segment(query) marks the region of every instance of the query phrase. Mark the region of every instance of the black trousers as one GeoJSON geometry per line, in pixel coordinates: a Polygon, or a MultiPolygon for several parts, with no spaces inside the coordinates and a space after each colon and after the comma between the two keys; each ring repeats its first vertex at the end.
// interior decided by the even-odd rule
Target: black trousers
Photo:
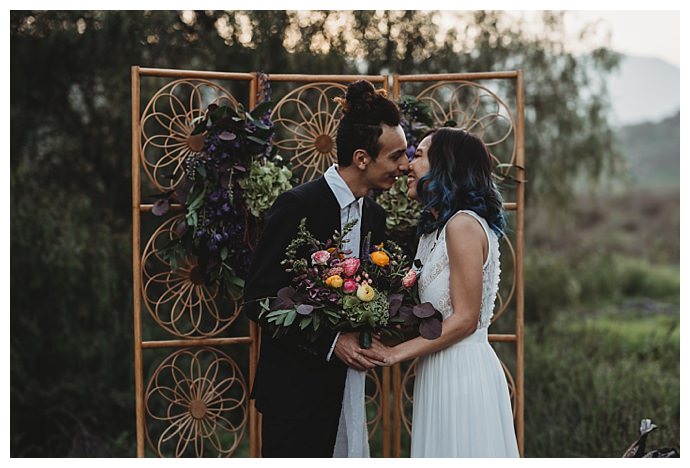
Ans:
{"type": "Polygon", "coordinates": [[[267,458],[332,458],[340,416],[341,406],[337,406],[317,412],[314,416],[303,420],[298,420],[262,415],[262,457],[267,458]]]}

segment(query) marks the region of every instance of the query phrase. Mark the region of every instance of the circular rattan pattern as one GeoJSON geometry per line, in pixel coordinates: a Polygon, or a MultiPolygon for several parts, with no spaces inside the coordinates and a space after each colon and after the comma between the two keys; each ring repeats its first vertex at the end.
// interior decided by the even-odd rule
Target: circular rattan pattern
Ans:
{"type": "MultiPolygon", "coordinates": [[[[461,128],[473,133],[482,138],[497,163],[515,164],[517,152],[517,134],[515,130],[514,120],[510,109],[499,96],[487,88],[475,82],[465,81],[454,81],[452,82],[441,82],[428,87],[418,94],[417,98],[428,105],[435,125],[441,125],[449,121],[454,121],[457,128],[461,128]]],[[[496,175],[500,182],[503,171],[496,171],[496,175]]]]}
{"type": "Polygon", "coordinates": [[[178,221],[184,220],[182,214],[165,221],[154,233],[145,247],[142,259],[142,290],[145,307],[155,322],[164,329],[176,336],[183,338],[205,338],[217,335],[227,328],[239,315],[241,308],[240,298],[230,298],[228,306],[220,307],[218,285],[210,286],[204,285],[203,276],[194,257],[185,258],[174,271],[171,264],[159,254],[159,250],[177,236],[174,229],[178,221]]]}
{"type": "Polygon", "coordinates": [[[172,189],[178,185],[184,176],[183,164],[188,155],[200,152],[203,148],[204,140],[203,134],[192,136],[196,121],[203,116],[209,104],[228,105],[237,109],[238,103],[228,91],[213,82],[203,80],[181,79],[172,82],[160,89],[149,101],[142,115],[141,122],[141,155],[144,171],[157,189],[164,191],[172,189]]]}
{"type": "Polygon", "coordinates": [[[499,360],[503,369],[508,385],[509,395],[511,402],[513,418],[515,418],[516,412],[516,384],[514,379],[510,371],[506,365],[502,360],[499,360]]]}
{"type": "Polygon", "coordinates": [[[151,448],[161,457],[202,457],[206,456],[223,457],[231,456],[239,445],[247,425],[249,400],[246,383],[238,366],[229,356],[214,348],[181,349],[168,357],[155,371],[149,382],[145,396],[146,416],[146,437],[151,448]]]}
{"type": "Polygon", "coordinates": [[[411,363],[407,364],[407,368],[402,376],[401,387],[401,397],[398,403],[403,424],[408,434],[411,434],[412,413],[414,381],[418,359],[414,359],[411,363]]]}
{"type": "Polygon", "coordinates": [[[367,416],[367,426],[369,438],[370,440],[374,435],[383,417],[382,404],[382,392],[381,381],[378,374],[375,369],[369,371],[366,373],[367,391],[365,395],[365,401],[367,416]]]}
{"type": "Polygon", "coordinates": [[[293,171],[299,174],[302,182],[312,180],[324,173],[327,168],[337,161],[336,137],[339,120],[340,105],[334,102],[332,98],[344,96],[346,85],[335,83],[318,83],[304,85],[290,92],[277,103],[271,116],[276,132],[273,142],[278,149],[278,154],[289,160],[293,167],[293,171]]]}

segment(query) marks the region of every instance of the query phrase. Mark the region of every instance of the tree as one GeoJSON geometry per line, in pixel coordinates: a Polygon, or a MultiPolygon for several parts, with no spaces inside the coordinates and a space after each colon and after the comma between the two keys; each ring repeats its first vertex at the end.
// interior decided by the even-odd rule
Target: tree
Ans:
{"type": "MultiPolygon", "coordinates": [[[[130,66],[281,73],[417,73],[492,71],[521,68],[525,73],[528,191],[533,198],[565,200],[576,178],[584,174],[594,179],[615,161],[611,131],[605,118],[607,95],[604,87],[592,87],[598,75],[609,72],[616,64],[617,56],[604,47],[580,58],[565,51],[562,44],[563,14],[545,13],[540,35],[529,36],[521,23],[511,23],[505,13],[484,11],[458,14],[457,27],[441,32],[439,12],[245,11],[133,12],[121,11],[11,11],[11,47],[11,456],[133,455],[134,414],[131,323],[130,142],[130,66]]],[[[154,84],[142,83],[144,96],[152,94],[154,84]]]]}

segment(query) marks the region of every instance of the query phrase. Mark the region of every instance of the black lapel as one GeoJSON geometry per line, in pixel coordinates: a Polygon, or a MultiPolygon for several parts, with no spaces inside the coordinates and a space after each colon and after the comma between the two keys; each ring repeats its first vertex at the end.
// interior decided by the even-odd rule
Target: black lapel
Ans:
{"type": "Polygon", "coordinates": [[[323,176],[316,180],[314,186],[314,193],[308,195],[315,197],[313,201],[316,208],[315,212],[310,213],[312,232],[318,239],[324,241],[332,237],[335,230],[340,231],[340,207],[335,196],[328,185],[323,176]]]}

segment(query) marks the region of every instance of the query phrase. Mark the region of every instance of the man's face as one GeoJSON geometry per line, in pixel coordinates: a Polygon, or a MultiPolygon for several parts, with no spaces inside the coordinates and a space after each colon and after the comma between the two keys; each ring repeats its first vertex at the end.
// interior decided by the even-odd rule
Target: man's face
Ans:
{"type": "Polygon", "coordinates": [[[376,158],[371,160],[366,168],[365,174],[368,184],[371,188],[383,189],[386,190],[392,187],[397,177],[406,173],[409,168],[409,164],[406,152],[406,141],[404,133],[400,125],[393,127],[383,124],[382,125],[383,132],[379,138],[380,151],[376,158]]]}

